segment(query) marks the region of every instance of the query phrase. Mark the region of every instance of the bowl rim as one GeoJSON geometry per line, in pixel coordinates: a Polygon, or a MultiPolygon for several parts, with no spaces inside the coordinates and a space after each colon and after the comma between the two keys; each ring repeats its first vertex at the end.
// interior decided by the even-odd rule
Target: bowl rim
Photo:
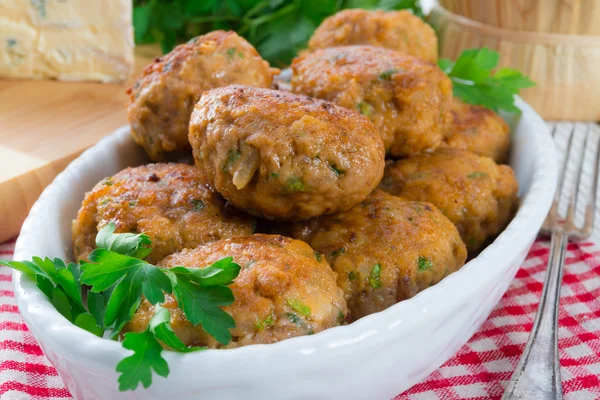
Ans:
{"type": "MultiPolygon", "coordinates": [[[[398,327],[413,330],[424,324],[427,318],[410,319],[406,316],[430,313],[428,305],[447,296],[466,302],[476,288],[461,285],[461,281],[473,281],[493,279],[503,274],[509,262],[517,259],[520,252],[528,250],[552,203],[558,175],[554,144],[547,127],[539,115],[518,97],[516,104],[522,111],[521,117],[529,118],[536,128],[531,134],[536,140],[536,152],[530,184],[518,211],[506,229],[482,252],[459,270],[412,298],[396,304],[383,311],[366,316],[348,325],[331,328],[314,335],[297,337],[270,344],[258,344],[229,349],[211,349],[197,353],[164,352],[163,357],[169,362],[190,364],[195,361],[223,363],[232,362],[233,358],[268,357],[283,353],[310,354],[324,354],[327,350],[341,347],[348,348],[359,342],[372,348],[392,339],[398,327]],[[502,264],[504,268],[489,268],[497,258],[507,259],[502,264]],[[508,244],[514,246],[509,253],[506,249],[508,244]],[[410,326],[403,322],[408,319],[410,326]]],[[[71,349],[81,357],[85,357],[103,364],[112,363],[115,357],[122,358],[131,353],[118,342],[100,338],[72,324],[57,311],[31,280],[14,269],[13,274],[13,287],[19,308],[27,323],[44,329],[45,338],[71,349]]],[[[45,189],[30,211],[15,246],[14,259],[30,258],[36,237],[31,228],[44,213],[46,201],[64,188],[63,181],[69,182],[71,174],[77,174],[85,159],[110,143],[115,145],[130,139],[129,126],[124,126],[101,140],[78,157],[45,189]]],[[[434,308],[433,312],[440,314],[443,307],[434,308]]]]}

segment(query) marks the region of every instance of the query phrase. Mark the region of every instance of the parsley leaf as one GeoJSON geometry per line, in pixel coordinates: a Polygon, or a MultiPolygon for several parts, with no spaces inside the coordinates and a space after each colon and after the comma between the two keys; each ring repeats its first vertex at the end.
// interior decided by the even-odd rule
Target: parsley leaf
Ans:
{"type": "Polygon", "coordinates": [[[174,287],[174,293],[180,307],[189,321],[195,325],[201,324],[203,328],[219,342],[223,344],[228,344],[232,337],[229,330],[235,327],[235,322],[231,316],[219,307],[232,304],[234,300],[233,294],[230,288],[222,285],[208,286],[200,286],[187,274],[181,274],[175,271],[169,271],[175,278],[177,283],[174,287]]]}
{"type": "Polygon", "coordinates": [[[307,190],[301,178],[300,178],[293,176],[286,181],[286,185],[284,190],[284,194],[299,192],[303,192],[307,190]]]}
{"type": "Polygon", "coordinates": [[[75,325],[96,335],[97,336],[102,337],[104,331],[103,326],[97,324],[97,322],[95,318],[92,314],[88,313],[82,313],[77,316],[74,321],[75,325]]]}
{"type": "Polygon", "coordinates": [[[492,50],[485,48],[479,49],[470,49],[463,51],[455,62],[447,59],[440,59],[437,65],[452,79],[454,95],[469,104],[481,105],[496,111],[503,110],[511,112],[517,112],[521,111],[514,105],[514,96],[519,94],[520,90],[535,86],[534,82],[517,70],[507,68],[503,68],[493,72],[499,61],[499,54],[492,50]]]}
{"type": "Polygon", "coordinates": [[[380,279],[381,271],[381,267],[380,263],[377,263],[372,269],[369,276],[368,281],[370,285],[373,289],[381,288],[382,286],[380,279]]]}
{"type": "Polygon", "coordinates": [[[310,316],[311,312],[310,307],[302,303],[300,300],[296,299],[288,299],[286,302],[293,310],[298,312],[299,313],[304,316],[310,316]]]}
{"type": "Polygon", "coordinates": [[[96,247],[112,251],[117,253],[142,259],[146,257],[151,251],[150,247],[151,241],[147,235],[143,234],[124,233],[118,234],[113,234],[116,228],[114,223],[111,222],[99,231],[96,240],[96,247]]]}
{"type": "Polygon", "coordinates": [[[429,270],[433,268],[433,264],[431,260],[423,256],[419,256],[417,262],[417,270],[420,271],[425,271],[429,270]]]}
{"type": "Polygon", "coordinates": [[[228,285],[232,283],[239,273],[241,268],[238,264],[234,263],[232,257],[228,257],[222,259],[211,265],[204,268],[189,268],[178,266],[169,269],[165,269],[165,271],[170,271],[175,274],[182,275],[187,275],[190,280],[201,286],[228,285]]]}
{"type": "Polygon", "coordinates": [[[125,358],[117,364],[116,371],[122,374],[118,377],[119,391],[135,390],[140,382],[145,389],[149,387],[152,381],[152,371],[156,372],[159,376],[167,377],[169,373],[168,365],[165,359],[161,355],[163,348],[157,340],[154,333],[148,329],[140,333],[132,332],[124,334],[123,347],[134,352],[131,356],[125,358]]]}
{"type": "Polygon", "coordinates": [[[170,323],[170,314],[167,309],[156,305],[154,317],[153,315],[149,323],[148,329],[155,333],[158,339],[170,348],[179,352],[192,352],[206,349],[206,347],[187,347],[176,335],[172,329],[170,323]]]}
{"type": "Polygon", "coordinates": [[[153,372],[166,377],[170,371],[162,355],[162,343],[174,351],[185,352],[200,350],[204,348],[188,348],[175,334],[170,325],[170,312],[158,304],[165,301],[165,294],[174,292],[179,306],[193,325],[201,324],[204,329],[221,343],[226,344],[232,339],[229,329],[236,327],[232,317],[219,307],[233,304],[234,298],[232,290],[228,287],[240,273],[240,267],[230,256],[203,268],[187,268],[179,266],[169,269],[159,268],[143,260],[151,251],[151,240],[146,234],[114,233],[115,225],[111,223],[100,229],[96,239],[97,248],[90,253],[88,262],[71,263],[67,265],[60,259],[33,257],[31,261],[0,261],[0,265],[5,265],[20,271],[36,282],[39,289],[47,296],[58,311],[75,325],[100,337],[107,335],[111,338],[117,338],[126,324],[132,319],[142,300],[142,296],[155,306],[155,313],[145,331],[136,333],[125,333],[122,345],[134,353],[117,364],[120,390],[134,390],[140,383],[146,388],[151,384],[153,372]],[[82,293],[82,283],[90,287],[85,303],[82,293]]]}
{"type": "Polygon", "coordinates": [[[31,261],[0,261],[0,264],[20,271],[36,282],[36,286],[48,297],[60,313],[72,322],[80,314],[86,312],[82,299],[81,292],[81,287],[79,279],[80,272],[78,264],[70,263],[67,267],[62,260],[56,259],[33,257],[31,261]]]}

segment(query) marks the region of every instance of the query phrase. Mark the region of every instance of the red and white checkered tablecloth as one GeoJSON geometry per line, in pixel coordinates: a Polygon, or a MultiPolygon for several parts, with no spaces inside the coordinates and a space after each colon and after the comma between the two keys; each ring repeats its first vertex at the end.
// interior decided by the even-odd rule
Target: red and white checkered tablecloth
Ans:
{"type": "MultiPolygon", "coordinates": [[[[539,301],[549,252],[549,241],[537,240],[527,258],[507,292],[483,326],[459,352],[425,380],[398,396],[393,400],[482,399],[499,399],[503,392],[527,340],[539,301]]],[[[561,369],[565,398],[569,400],[600,399],[600,246],[588,242],[569,245],[561,301],[559,339],[561,369]]],[[[69,393],[22,320],[17,309],[12,288],[10,271],[6,268],[0,268],[0,399],[59,399],[70,398],[69,393]]],[[[0,245],[0,259],[10,259],[13,253],[14,241],[0,245]]]]}

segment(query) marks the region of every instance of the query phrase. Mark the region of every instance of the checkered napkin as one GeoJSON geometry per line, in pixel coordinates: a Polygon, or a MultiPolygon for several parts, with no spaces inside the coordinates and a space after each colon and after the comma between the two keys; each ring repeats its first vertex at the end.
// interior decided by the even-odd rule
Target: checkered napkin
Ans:
{"type": "MultiPolygon", "coordinates": [[[[542,288],[545,270],[549,255],[549,240],[537,240],[527,258],[507,292],[483,326],[459,352],[425,380],[398,396],[395,400],[452,399],[499,399],[503,392],[523,350],[533,323],[542,288]]],[[[559,341],[562,379],[566,399],[588,400],[600,398],[600,246],[589,242],[578,244],[569,244],[561,298],[559,341]]],[[[58,399],[71,398],[55,370],[47,360],[19,314],[12,289],[10,269],[2,267],[0,271],[0,399],[58,399]]],[[[0,245],[0,259],[10,259],[13,253],[14,241],[0,245]]]]}

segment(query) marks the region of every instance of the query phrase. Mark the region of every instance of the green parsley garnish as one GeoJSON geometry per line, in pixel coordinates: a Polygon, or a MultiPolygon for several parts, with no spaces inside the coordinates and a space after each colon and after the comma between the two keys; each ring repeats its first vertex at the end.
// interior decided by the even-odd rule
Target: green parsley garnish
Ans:
{"type": "Polygon", "coordinates": [[[419,256],[417,262],[417,270],[420,271],[424,271],[429,270],[433,268],[433,264],[432,261],[425,257],[421,256],[419,256]]]}
{"type": "Polygon", "coordinates": [[[111,186],[115,183],[112,181],[112,177],[108,177],[108,179],[107,177],[103,183],[103,185],[107,186],[111,186]]]}
{"type": "Polygon", "coordinates": [[[203,200],[199,199],[193,199],[192,202],[192,204],[194,208],[194,210],[198,212],[203,210],[206,206],[205,202],[203,200]]]}
{"type": "Polygon", "coordinates": [[[337,178],[341,177],[339,176],[345,174],[345,171],[339,168],[334,164],[332,163],[328,163],[329,168],[333,171],[336,177],[337,178]]]}
{"type": "Polygon", "coordinates": [[[495,111],[503,110],[516,113],[520,111],[514,104],[514,96],[519,94],[521,89],[535,86],[534,82],[517,70],[506,68],[500,68],[494,73],[499,61],[499,54],[495,51],[485,48],[464,50],[455,62],[448,59],[440,59],[437,64],[452,79],[454,96],[459,98],[467,103],[481,105],[495,111]]]}
{"type": "Polygon", "coordinates": [[[332,256],[335,257],[341,254],[345,253],[346,249],[343,247],[340,248],[332,252],[332,256]]]}
{"type": "Polygon", "coordinates": [[[279,176],[279,173],[273,172],[270,174],[270,178],[274,179],[279,178],[280,174],[279,176]]]}
{"type": "Polygon", "coordinates": [[[205,347],[187,347],[176,335],[171,328],[169,311],[157,304],[155,309],[155,313],[151,319],[145,331],[124,333],[123,348],[133,351],[133,354],[123,359],[117,364],[116,371],[121,373],[118,379],[120,390],[134,390],[140,382],[145,388],[149,387],[152,381],[152,370],[160,376],[167,377],[170,372],[166,361],[161,355],[163,349],[159,340],[175,351],[182,352],[204,351],[205,347]]]}
{"type": "Polygon", "coordinates": [[[232,62],[235,58],[236,56],[241,59],[245,58],[244,57],[244,54],[238,51],[237,48],[233,47],[232,48],[228,48],[226,51],[227,58],[229,62],[232,62]]]}
{"type": "Polygon", "coordinates": [[[372,288],[375,289],[380,288],[382,285],[380,279],[381,270],[381,266],[378,262],[372,269],[368,279],[368,281],[372,288]]]}
{"type": "Polygon", "coordinates": [[[286,182],[285,194],[286,193],[302,192],[305,191],[305,186],[301,178],[295,177],[294,176],[289,178],[286,182]]]}
{"type": "Polygon", "coordinates": [[[286,315],[290,321],[296,324],[298,324],[300,321],[300,319],[296,314],[292,313],[286,313],[286,315]]]}
{"type": "Polygon", "coordinates": [[[471,179],[475,179],[485,177],[487,176],[487,174],[483,172],[479,171],[474,171],[476,172],[469,173],[467,176],[467,178],[471,179]]]}
{"type": "Polygon", "coordinates": [[[390,80],[391,78],[398,70],[394,68],[382,72],[379,76],[379,79],[382,80],[390,80]]]}
{"type": "Polygon", "coordinates": [[[369,116],[371,115],[373,111],[373,108],[369,103],[362,101],[357,104],[357,109],[362,115],[369,116]]]}
{"type": "Polygon", "coordinates": [[[205,268],[188,268],[180,266],[169,268],[159,268],[143,260],[151,253],[151,240],[146,234],[121,233],[115,235],[115,225],[110,223],[99,230],[96,239],[96,247],[89,256],[90,262],[71,263],[67,265],[59,259],[33,257],[31,261],[0,261],[0,264],[20,271],[34,281],[40,290],[45,294],[60,313],[76,325],[100,337],[118,338],[125,324],[130,321],[140,304],[143,295],[155,308],[155,313],[144,332],[124,334],[123,347],[134,352],[116,364],[120,391],[135,390],[140,383],[147,388],[152,382],[152,371],[162,376],[167,376],[169,371],[166,361],[161,354],[163,350],[160,341],[175,351],[183,352],[201,350],[185,346],[171,329],[169,311],[158,306],[165,301],[165,293],[173,294],[184,314],[191,323],[202,327],[220,343],[228,344],[232,337],[229,329],[235,328],[235,320],[220,307],[232,304],[235,299],[229,286],[240,272],[240,266],[227,257],[205,268]],[[87,296],[82,296],[82,284],[90,287],[87,296]]]}
{"type": "Polygon", "coordinates": [[[314,251],[314,253],[315,257],[318,262],[321,262],[322,258],[322,254],[320,252],[316,251],[314,251]]]}
{"type": "Polygon", "coordinates": [[[268,328],[274,325],[274,319],[273,315],[268,316],[265,320],[256,320],[255,323],[255,329],[260,332],[267,328],[268,328]]]}
{"type": "Polygon", "coordinates": [[[286,302],[288,305],[290,307],[295,311],[304,316],[310,316],[310,307],[304,304],[299,300],[295,299],[288,299],[286,302]]]}
{"type": "Polygon", "coordinates": [[[356,280],[357,278],[357,274],[353,271],[349,271],[347,275],[349,280],[352,281],[356,280]]]}

